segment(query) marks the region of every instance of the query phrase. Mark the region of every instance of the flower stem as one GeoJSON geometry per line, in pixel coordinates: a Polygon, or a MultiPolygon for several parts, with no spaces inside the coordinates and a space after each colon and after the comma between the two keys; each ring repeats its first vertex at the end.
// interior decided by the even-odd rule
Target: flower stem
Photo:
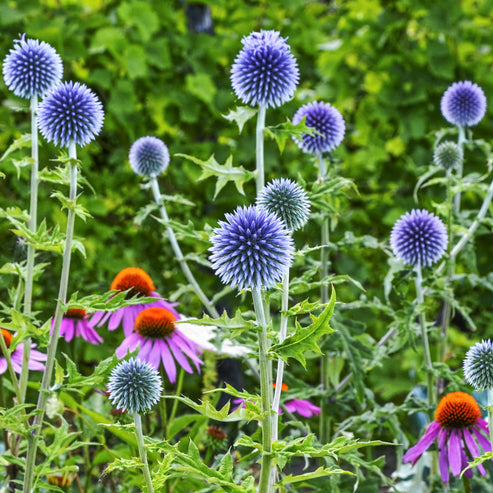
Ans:
{"type": "MultiPolygon", "coordinates": [[[[28,228],[30,232],[35,234],[37,227],[38,177],[39,162],[38,147],[38,131],[36,118],[38,103],[37,94],[31,97],[30,105],[31,121],[31,157],[32,161],[31,168],[30,197],[30,204],[28,228]]],[[[27,257],[26,274],[24,298],[24,315],[29,316],[32,311],[32,297],[34,272],[35,250],[33,246],[28,245],[27,250],[27,257]]],[[[31,338],[27,337],[24,344],[22,366],[20,381],[20,403],[24,402],[26,393],[29,370],[29,362],[31,347],[31,338]]]]}
{"type": "MultiPolygon", "coordinates": [[[[184,376],[184,369],[180,368],[178,376],[178,380],[177,382],[175,396],[179,397],[183,386],[184,376]]],[[[168,424],[171,424],[175,417],[179,402],[178,399],[174,399],[172,409],[168,420],[168,424]]]]}
{"type": "MultiPolygon", "coordinates": [[[[330,238],[329,234],[330,230],[329,216],[324,212],[322,217],[321,238],[321,303],[324,304],[328,303],[328,285],[323,281],[328,277],[329,257],[328,245],[330,238]]],[[[328,398],[323,394],[321,401],[321,408],[319,425],[320,431],[320,440],[322,444],[327,443],[329,438],[328,405],[328,398]]],[[[330,385],[330,365],[331,361],[330,356],[322,353],[321,360],[321,364],[320,375],[322,392],[325,394],[330,385]]],[[[320,152],[316,157],[319,165],[319,175],[318,179],[322,182],[326,181],[327,168],[325,160],[320,152]]]]}
{"type": "Polygon", "coordinates": [[[493,388],[488,388],[487,391],[488,413],[488,420],[489,438],[492,449],[493,451],[493,388]]]}
{"type": "Polygon", "coordinates": [[[264,188],[264,133],[265,129],[266,107],[264,104],[259,104],[257,117],[256,134],[256,169],[257,173],[256,180],[256,190],[258,195],[260,191],[264,188]]]}
{"type": "Polygon", "coordinates": [[[141,416],[138,412],[133,413],[136,430],[136,435],[138,446],[140,458],[143,464],[142,468],[147,487],[147,493],[154,493],[151,476],[150,474],[144,442],[143,436],[141,416]]]}
{"type": "MultiPolygon", "coordinates": [[[[191,286],[193,290],[211,316],[215,318],[219,318],[219,314],[211,302],[203,292],[191,271],[184,257],[173,230],[168,224],[166,227],[168,237],[176,258],[184,274],[191,286]]],[[[161,217],[165,223],[169,223],[169,219],[164,202],[161,195],[157,180],[154,176],[150,181],[155,201],[160,208],[161,217]]]]}
{"type": "MultiPolygon", "coordinates": [[[[465,135],[465,129],[463,125],[458,125],[458,146],[462,152],[463,150],[464,144],[466,140],[465,135]]],[[[460,211],[461,205],[461,193],[460,191],[455,194],[454,199],[454,208],[457,213],[460,211]]],[[[463,174],[463,163],[462,160],[457,168],[457,177],[459,181],[462,178],[463,174]]]]}
{"type": "Polygon", "coordinates": [[[255,312],[257,320],[261,327],[259,334],[259,356],[260,378],[261,396],[262,424],[262,455],[260,479],[258,493],[271,493],[272,489],[271,475],[272,459],[272,422],[271,418],[272,400],[272,379],[269,371],[270,367],[268,355],[269,343],[267,337],[267,327],[260,288],[252,288],[252,295],[255,312]]]}
{"type": "MultiPolygon", "coordinates": [[[[272,408],[273,412],[272,429],[272,441],[278,440],[279,409],[281,392],[282,388],[284,367],[285,363],[280,357],[278,361],[276,379],[276,385],[274,393],[272,408]]],[[[288,310],[289,296],[289,269],[286,269],[282,281],[282,292],[281,309],[283,313],[288,310]]],[[[282,343],[285,339],[287,335],[287,329],[288,317],[281,312],[279,343],[282,343]]]]}
{"type": "Polygon", "coordinates": [[[419,318],[425,363],[427,371],[427,379],[428,401],[430,405],[436,404],[436,390],[434,386],[434,380],[432,372],[433,369],[428,336],[426,326],[426,320],[424,312],[422,310],[424,304],[424,300],[422,282],[422,274],[421,265],[418,263],[415,268],[416,275],[415,280],[417,301],[418,305],[421,309],[419,314],[419,318]]]}
{"type": "Polygon", "coordinates": [[[38,397],[37,408],[38,412],[33,421],[33,431],[28,440],[28,445],[23,493],[32,493],[37,446],[37,442],[45,412],[54,365],[60,329],[66,301],[69,277],[75,218],[75,209],[77,194],[77,179],[76,146],[74,140],[69,143],[69,156],[73,161],[69,162],[70,172],[70,187],[69,198],[72,204],[68,211],[66,234],[62,263],[62,268],[59,291],[53,326],[53,330],[48,348],[46,365],[38,397]]]}

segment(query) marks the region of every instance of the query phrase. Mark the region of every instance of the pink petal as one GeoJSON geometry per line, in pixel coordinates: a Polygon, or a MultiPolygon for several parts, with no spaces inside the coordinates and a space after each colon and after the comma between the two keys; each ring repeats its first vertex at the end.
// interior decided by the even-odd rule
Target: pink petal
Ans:
{"type": "Polygon", "coordinates": [[[170,382],[173,383],[176,381],[176,366],[173,358],[165,342],[161,340],[162,346],[160,343],[161,353],[161,357],[163,364],[165,370],[168,376],[170,382]]]}
{"type": "Polygon", "coordinates": [[[129,307],[125,307],[123,317],[123,328],[125,336],[127,336],[132,333],[134,328],[135,320],[138,314],[134,308],[136,307],[132,306],[127,306],[129,307]]]}
{"type": "Polygon", "coordinates": [[[96,345],[104,341],[103,339],[89,324],[86,320],[82,320],[84,321],[80,321],[80,326],[79,324],[81,334],[84,339],[92,344],[96,345]]]}
{"type": "Polygon", "coordinates": [[[461,441],[458,429],[452,429],[449,439],[448,448],[448,458],[451,470],[454,476],[460,475],[461,469],[461,441]]]}
{"type": "Polygon", "coordinates": [[[172,335],[175,336],[174,341],[181,350],[192,360],[196,367],[198,372],[200,373],[200,365],[204,363],[199,359],[188,343],[191,340],[186,341],[184,335],[179,332],[175,329],[172,335]]]}
{"type": "Polygon", "coordinates": [[[103,325],[110,316],[112,312],[98,311],[94,313],[89,322],[92,326],[99,326],[103,325]]]}
{"type": "Polygon", "coordinates": [[[161,358],[162,349],[161,342],[158,338],[157,340],[153,341],[152,348],[152,349],[148,355],[147,360],[156,370],[160,370],[159,369],[161,358]]]}
{"type": "Polygon", "coordinates": [[[139,359],[149,362],[152,358],[152,354],[155,350],[155,347],[154,340],[149,338],[145,338],[141,336],[142,340],[141,345],[138,356],[139,356],[139,359]]]}
{"type": "Polygon", "coordinates": [[[188,361],[184,355],[181,350],[175,342],[173,337],[168,337],[166,342],[167,342],[169,346],[174,357],[177,361],[187,373],[192,374],[193,371],[188,361]]]}
{"type": "Polygon", "coordinates": [[[12,366],[15,372],[19,373],[20,374],[21,373],[23,354],[23,344],[19,344],[14,351],[10,354],[12,366]]]}
{"type": "Polygon", "coordinates": [[[65,339],[68,343],[69,342],[73,339],[74,335],[74,320],[72,319],[62,319],[60,335],[61,337],[64,333],[65,335],[65,339]]]}
{"type": "MultiPolygon", "coordinates": [[[[465,452],[463,448],[461,446],[461,471],[463,471],[467,468],[468,464],[468,459],[465,452]]],[[[464,472],[464,476],[469,479],[473,477],[473,473],[472,469],[468,469],[468,470],[464,472]]]]}
{"type": "Polygon", "coordinates": [[[119,359],[124,358],[128,351],[133,352],[141,340],[141,337],[137,334],[134,333],[124,339],[120,346],[116,349],[115,353],[119,359]]]}
{"type": "Polygon", "coordinates": [[[481,446],[485,451],[486,452],[490,452],[491,450],[491,444],[487,438],[482,434],[479,428],[476,425],[472,427],[472,430],[474,434],[479,442],[481,446]]]}
{"type": "Polygon", "coordinates": [[[411,462],[413,466],[421,456],[430,446],[436,438],[441,429],[440,424],[434,420],[428,427],[425,433],[422,438],[418,441],[416,445],[410,448],[403,457],[402,460],[404,462],[411,462]]]}
{"type": "Polygon", "coordinates": [[[438,451],[439,465],[441,476],[443,482],[448,483],[449,479],[449,466],[447,450],[447,446],[446,446],[448,434],[448,429],[441,429],[438,436],[438,451]]]}
{"type": "Polygon", "coordinates": [[[2,374],[6,372],[7,368],[7,362],[4,356],[0,357],[0,374],[2,374]]]}
{"type": "Polygon", "coordinates": [[[121,321],[124,311],[125,308],[118,308],[115,313],[112,314],[109,320],[108,326],[108,330],[111,331],[115,330],[119,325],[121,321]]]}

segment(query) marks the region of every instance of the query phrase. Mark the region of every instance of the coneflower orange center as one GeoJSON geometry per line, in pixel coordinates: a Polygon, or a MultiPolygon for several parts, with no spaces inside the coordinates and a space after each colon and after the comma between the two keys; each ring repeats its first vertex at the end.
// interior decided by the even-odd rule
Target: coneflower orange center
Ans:
{"type": "Polygon", "coordinates": [[[134,330],[145,337],[152,338],[162,338],[172,333],[175,328],[175,324],[174,323],[176,319],[175,315],[170,311],[165,308],[152,307],[143,310],[140,312],[135,321],[134,330]]]}
{"type": "MultiPolygon", "coordinates": [[[[13,338],[11,332],[8,331],[8,330],[1,328],[0,330],[4,339],[7,348],[9,348],[13,338]]],[[[0,346],[0,354],[2,354],[2,350],[0,346]]]]}
{"type": "Polygon", "coordinates": [[[151,278],[145,271],[139,268],[132,267],[128,267],[119,272],[115,277],[110,288],[112,290],[124,291],[131,289],[129,293],[129,298],[136,295],[141,296],[148,296],[156,289],[151,278]]]}
{"type": "Polygon", "coordinates": [[[65,315],[65,317],[73,319],[84,319],[86,315],[86,310],[82,309],[68,309],[68,310],[65,315]]]}
{"type": "Polygon", "coordinates": [[[449,428],[465,428],[473,425],[477,423],[481,416],[481,412],[479,406],[473,397],[466,393],[462,392],[452,392],[443,397],[437,407],[435,413],[435,421],[439,422],[442,427],[449,428]]]}

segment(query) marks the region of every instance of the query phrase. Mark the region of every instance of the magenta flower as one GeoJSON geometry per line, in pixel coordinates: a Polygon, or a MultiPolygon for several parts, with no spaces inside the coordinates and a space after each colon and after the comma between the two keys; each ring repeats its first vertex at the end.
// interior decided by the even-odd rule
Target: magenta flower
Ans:
{"type": "Polygon", "coordinates": [[[149,363],[158,371],[161,361],[171,383],[176,381],[177,370],[176,361],[189,375],[194,372],[187,358],[191,360],[199,373],[202,362],[197,355],[201,353],[200,346],[183,334],[176,326],[174,322],[180,318],[179,314],[173,310],[159,307],[151,307],[141,311],[136,318],[133,332],[125,338],[123,342],[116,350],[117,357],[121,359],[126,355],[128,351],[132,352],[138,348],[137,358],[149,363]]]}
{"type": "MultiPolygon", "coordinates": [[[[62,319],[60,330],[60,336],[63,336],[68,343],[75,337],[81,337],[90,343],[96,345],[103,342],[103,338],[99,335],[89,323],[88,316],[85,310],[81,309],[68,309],[63,318],[62,319]]],[[[54,320],[52,319],[51,324],[50,335],[53,332],[54,320]]]]}
{"type": "MultiPolygon", "coordinates": [[[[437,438],[440,473],[444,482],[449,482],[449,467],[454,476],[459,476],[473,459],[481,455],[477,442],[487,452],[491,451],[491,445],[487,437],[489,432],[486,421],[481,418],[481,412],[479,406],[471,395],[463,392],[453,392],[444,396],[439,403],[435,412],[434,420],[428,427],[425,433],[416,445],[409,449],[403,457],[403,462],[410,462],[414,465],[437,438]]],[[[478,470],[484,477],[485,471],[483,465],[479,463],[478,470]]],[[[472,469],[467,469],[464,474],[468,478],[472,478],[472,469]]]]}
{"type": "MultiPolygon", "coordinates": [[[[297,413],[303,417],[310,418],[314,415],[319,415],[321,411],[321,408],[313,404],[309,401],[305,399],[293,399],[284,403],[287,410],[292,413],[297,413]]],[[[282,410],[279,411],[282,412],[282,410]]]]}
{"type": "MultiPolygon", "coordinates": [[[[31,345],[30,357],[28,366],[29,370],[41,371],[45,371],[45,365],[41,362],[46,361],[47,355],[35,350],[36,344],[31,345]]],[[[20,342],[10,355],[14,371],[20,374],[22,369],[23,352],[24,344],[20,342]]],[[[13,337],[11,333],[7,330],[2,328],[0,330],[4,338],[7,348],[10,347],[13,337]]],[[[0,374],[6,373],[7,368],[7,360],[2,354],[1,347],[0,350],[0,374]]]]}
{"type": "Polygon", "coordinates": [[[129,267],[119,272],[112,282],[110,290],[125,291],[129,290],[129,297],[137,296],[146,297],[156,297],[155,302],[132,305],[117,309],[115,312],[103,311],[98,311],[91,317],[90,324],[95,327],[99,327],[108,321],[108,330],[113,331],[123,323],[123,328],[125,336],[131,335],[133,330],[135,321],[140,312],[145,309],[153,307],[165,308],[170,311],[178,318],[178,314],[173,307],[178,303],[171,303],[164,300],[159,293],[155,292],[155,287],[151,278],[145,271],[139,268],[129,267]]]}

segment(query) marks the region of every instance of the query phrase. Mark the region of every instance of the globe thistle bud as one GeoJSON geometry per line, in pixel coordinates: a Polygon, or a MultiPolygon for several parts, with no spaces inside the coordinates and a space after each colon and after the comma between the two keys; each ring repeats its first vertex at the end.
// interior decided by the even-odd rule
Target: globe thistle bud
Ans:
{"type": "Polygon", "coordinates": [[[472,385],[477,390],[485,390],[493,388],[493,342],[489,339],[477,343],[467,351],[463,364],[463,368],[466,382],[472,385]]]}
{"type": "Polygon", "coordinates": [[[84,84],[76,82],[64,82],[55,87],[40,103],[37,118],[40,131],[47,141],[67,148],[71,140],[80,146],[84,146],[98,135],[102,127],[104,116],[102,105],[95,94],[84,84]]]}
{"type": "Polygon", "coordinates": [[[463,159],[463,152],[460,146],[458,146],[455,142],[447,141],[443,142],[435,148],[433,158],[434,164],[446,170],[457,168],[462,163],[463,159]]]}
{"type": "Polygon", "coordinates": [[[441,112],[445,119],[451,123],[458,126],[474,126],[483,118],[486,111],[486,98],[484,92],[478,85],[468,81],[454,82],[444,93],[441,100],[441,112]]]}
{"type": "Polygon", "coordinates": [[[15,46],[4,59],[3,68],[3,73],[5,84],[17,96],[28,99],[34,96],[42,97],[60,81],[62,77],[63,69],[61,58],[55,50],[46,42],[33,39],[26,39],[23,34],[20,39],[14,41],[15,46]]]}
{"type": "Polygon", "coordinates": [[[279,218],[283,220],[288,230],[295,231],[303,227],[306,223],[308,219],[310,210],[310,203],[307,195],[303,188],[293,181],[284,179],[275,179],[266,185],[257,198],[257,206],[263,208],[272,213],[276,214],[279,218]]]}
{"type": "Polygon", "coordinates": [[[301,150],[306,153],[315,154],[331,151],[340,145],[344,137],[345,131],[345,123],[343,118],[339,111],[328,103],[315,101],[304,105],[294,114],[292,122],[296,125],[301,122],[302,118],[306,117],[305,122],[307,126],[315,129],[319,133],[307,134],[302,135],[301,139],[294,137],[294,140],[301,150]]]}
{"type": "Polygon", "coordinates": [[[163,141],[153,136],[146,136],[136,140],[131,147],[129,155],[129,159],[132,170],[139,175],[150,177],[156,177],[164,171],[168,167],[170,160],[169,152],[167,147],[163,141]]]}
{"type": "Polygon", "coordinates": [[[223,283],[239,289],[269,287],[282,278],[284,272],[292,263],[294,247],[292,239],[283,222],[276,215],[265,210],[254,206],[238,207],[233,214],[226,214],[226,221],[219,221],[219,227],[214,229],[214,234],[211,238],[212,246],[209,250],[213,253],[210,257],[212,267],[223,283]]]}
{"type": "Polygon", "coordinates": [[[139,359],[132,358],[127,361],[121,362],[112,370],[108,386],[110,400],[115,407],[124,411],[128,411],[133,414],[146,412],[155,404],[159,401],[162,389],[162,381],[158,372],[148,363],[139,359]]]}
{"type": "Polygon", "coordinates": [[[286,38],[282,38],[279,32],[262,30],[258,32],[253,32],[242,39],[243,47],[236,58],[231,71],[231,81],[236,95],[243,103],[255,106],[261,104],[271,107],[277,107],[292,98],[299,80],[299,70],[295,59],[291,52],[290,46],[286,42],[286,38]]]}
{"type": "Polygon", "coordinates": [[[406,263],[413,265],[429,266],[438,261],[442,256],[447,248],[448,238],[446,228],[442,221],[431,213],[423,209],[424,210],[413,210],[402,216],[395,224],[392,230],[390,241],[391,247],[395,255],[406,263]]]}

